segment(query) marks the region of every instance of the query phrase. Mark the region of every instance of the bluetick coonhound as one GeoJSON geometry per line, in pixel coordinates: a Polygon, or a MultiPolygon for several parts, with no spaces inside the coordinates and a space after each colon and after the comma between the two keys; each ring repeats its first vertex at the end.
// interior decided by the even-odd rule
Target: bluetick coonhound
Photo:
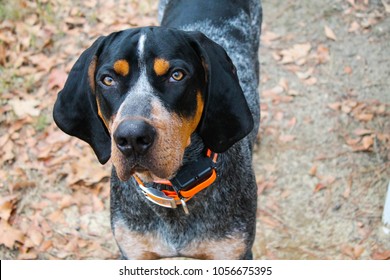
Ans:
{"type": "Polygon", "coordinates": [[[102,164],[111,159],[113,164],[111,180],[111,223],[113,232],[123,258],[130,259],[151,259],[180,256],[204,259],[251,259],[256,224],[257,187],[252,164],[252,150],[258,130],[260,114],[258,87],[259,75],[258,49],[262,13],[260,0],[167,0],[160,3],[159,10],[161,26],[129,29],[98,38],[91,47],[84,51],[73,67],[63,89],[59,94],[54,109],[54,119],[60,129],[89,143],[102,164]]]}

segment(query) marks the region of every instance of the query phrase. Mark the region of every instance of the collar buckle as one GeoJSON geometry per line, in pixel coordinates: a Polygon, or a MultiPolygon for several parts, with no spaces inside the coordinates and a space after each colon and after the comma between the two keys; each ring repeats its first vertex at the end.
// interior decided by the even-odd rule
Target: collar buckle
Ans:
{"type": "Polygon", "coordinates": [[[187,216],[190,213],[186,203],[189,200],[200,191],[210,186],[217,178],[216,165],[218,154],[214,153],[207,149],[206,156],[201,158],[197,161],[188,165],[182,167],[177,174],[171,181],[167,180],[155,181],[154,183],[168,186],[173,190],[161,190],[161,191],[151,187],[146,187],[140,179],[135,175],[133,176],[142,192],[148,200],[160,206],[177,209],[177,205],[182,205],[184,211],[187,216]]]}

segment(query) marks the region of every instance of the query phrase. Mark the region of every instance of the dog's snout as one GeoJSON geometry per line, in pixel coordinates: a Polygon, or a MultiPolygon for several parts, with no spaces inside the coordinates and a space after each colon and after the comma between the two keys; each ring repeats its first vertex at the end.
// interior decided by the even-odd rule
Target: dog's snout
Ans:
{"type": "Polygon", "coordinates": [[[153,144],[156,136],[156,132],[153,126],[142,120],[127,120],[121,122],[114,133],[114,139],[118,148],[122,154],[128,157],[132,155],[144,155],[149,149],[153,144]]]}

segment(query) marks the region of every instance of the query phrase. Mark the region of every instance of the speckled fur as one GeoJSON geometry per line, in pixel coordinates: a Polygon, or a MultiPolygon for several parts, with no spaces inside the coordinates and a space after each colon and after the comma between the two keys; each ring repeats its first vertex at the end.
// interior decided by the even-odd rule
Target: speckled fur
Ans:
{"type": "MultiPolygon", "coordinates": [[[[252,258],[251,250],[255,236],[256,211],[257,203],[257,187],[252,165],[252,149],[258,130],[260,114],[258,86],[259,74],[258,51],[261,20],[261,6],[259,1],[250,0],[250,15],[240,10],[233,18],[211,19],[195,22],[181,26],[176,26],[178,29],[200,31],[224,47],[237,69],[239,80],[253,116],[255,127],[249,135],[234,145],[227,151],[219,156],[218,165],[218,177],[215,183],[210,187],[197,194],[188,204],[190,215],[186,216],[181,208],[175,209],[164,208],[147,201],[132,178],[126,182],[122,182],[118,178],[114,168],[112,172],[111,185],[111,208],[113,232],[121,232],[116,238],[124,258],[144,258],[148,255],[152,258],[179,256],[199,258],[233,259],[248,259],[252,258]],[[150,241],[147,246],[137,246],[136,252],[131,252],[127,249],[132,242],[137,241],[143,234],[148,236],[150,241]],[[160,243],[154,250],[150,245],[154,242],[160,243]],[[238,32],[244,40],[239,40],[234,36],[238,32]],[[128,235],[122,234],[125,228],[128,235]],[[228,244],[232,244],[230,251],[228,244]]],[[[191,141],[191,145],[185,150],[184,163],[192,161],[200,155],[204,148],[201,138],[194,132],[191,141]]],[[[170,0],[164,0],[160,2],[159,17],[163,18],[166,5],[169,5],[170,0]]]]}

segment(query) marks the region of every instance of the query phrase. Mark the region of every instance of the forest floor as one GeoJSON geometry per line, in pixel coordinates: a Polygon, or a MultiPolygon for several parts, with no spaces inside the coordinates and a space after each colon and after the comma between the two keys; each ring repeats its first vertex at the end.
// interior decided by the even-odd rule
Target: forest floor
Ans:
{"type": "MultiPolygon", "coordinates": [[[[390,4],[388,0],[328,0],[320,1],[264,0],[263,5],[263,29],[260,53],[262,114],[259,137],[253,160],[259,189],[258,222],[254,253],[255,259],[390,259],[390,234],[385,234],[381,220],[385,196],[390,177],[390,4]]],[[[100,165],[88,145],[59,131],[52,119],[52,110],[55,99],[76,59],[98,36],[129,27],[156,25],[157,1],[114,0],[77,2],[69,0],[0,1],[0,255],[0,259],[107,259],[118,258],[119,254],[110,229],[109,210],[109,179],[111,164],[100,165]]]]}

